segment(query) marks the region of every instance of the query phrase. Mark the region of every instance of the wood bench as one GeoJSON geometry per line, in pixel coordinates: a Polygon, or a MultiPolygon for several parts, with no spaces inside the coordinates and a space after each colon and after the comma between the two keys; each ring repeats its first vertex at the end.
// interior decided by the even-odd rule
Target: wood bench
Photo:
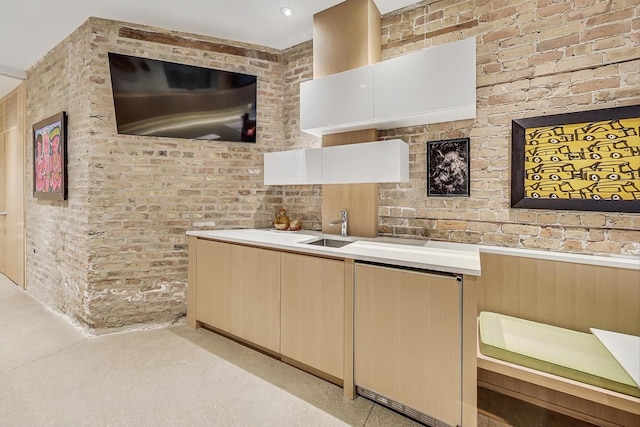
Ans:
{"type": "MultiPolygon", "coordinates": [[[[482,276],[477,279],[478,312],[489,311],[587,333],[591,327],[640,336],[640,261],[636,260],[587,256],[501,248],[481,248],[482,276]]],[[[640,425],[640,399],[635,397],[550,374],[482,355],[478,350],[478,386],[520,399],[557,412],[600,425],[640,425]]]]}

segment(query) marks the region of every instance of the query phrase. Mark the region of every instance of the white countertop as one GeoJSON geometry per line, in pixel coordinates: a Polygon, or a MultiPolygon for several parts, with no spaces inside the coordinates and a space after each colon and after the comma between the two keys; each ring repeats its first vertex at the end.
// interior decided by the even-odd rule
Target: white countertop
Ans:
{"type": "Polygon", "coordinates": [[[479,246],[481,253],[488,253],[511,256],[540,259],[563,262],[585,264],[636,270],[640,270],[640,257],[632,257],[624,258],[617,256],[602,256],[548,251],[531,249],[488,246],[483,245],[479,246]]]}
{"type": "Polygon", "coordinates": [[[355,242],[340,248],[334,248],[309,245],[304,243],[321,237],[325,237],[338,240],[343,238],[335,235],[324,235],[320,232],[307,230],[297,232],[262,229],[238,229],[226,230],[188,231],[187,235],[286,250],[294,250],[298,252],[339,257],[430,270],[473,275],[480,275],[480,253],[491,253],[511,256],[526,257],[564,262],[597,265],[636,270],[640,270],[640,257],[627,258],[599,256],[548,251],[434,241],[415,240],[386,237],[369,238],[351,237],[345,238],[355,242]]]}
{"type": "Polygon", "coordinates": [[[332,256],[349,259],[436,271],[480,276],[480,264],[479,249],[471,245],[455,244],[449,244],[445,247],[430,246],[428,242],[417,240],[386,238],[369,238],[349,237],[345,239],[334,235],[325,235],[325,237],[337,240],[350,240],[354,242],[340,248],[334,248],[310,245],[305,243],[323,237],[321,233],[309,231],[297,232],[285,232],[273,230],[255,229],[239,229],[231,230],[189,231],[187,235],[230,242],[262,246],[275,249],[290,250],[303,253],[332,256]]]}

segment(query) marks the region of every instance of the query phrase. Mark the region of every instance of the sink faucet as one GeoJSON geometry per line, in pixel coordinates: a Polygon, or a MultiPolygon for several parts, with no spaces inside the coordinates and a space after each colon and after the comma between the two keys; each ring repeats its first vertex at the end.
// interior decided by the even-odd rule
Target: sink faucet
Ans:
{"type": "Polygon", "coordinates": [[[336,225],[341,224],[341,237],[347,237],[347,220],[348,216],[346,210],[342,210],[340,211],[341,215],[341,219],[339,220],[329,222],[328,225],[336,225]]]}

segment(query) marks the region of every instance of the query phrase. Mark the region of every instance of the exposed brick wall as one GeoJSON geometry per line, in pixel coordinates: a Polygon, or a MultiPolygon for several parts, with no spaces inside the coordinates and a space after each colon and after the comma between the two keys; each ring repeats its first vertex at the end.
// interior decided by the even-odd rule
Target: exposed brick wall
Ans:
{"type": "MultiPolygon", "coordinates": [[[[313,78],[313,41],[309,41],[283,51],[284,85],[284,140],[283,149],[292,149],[321,147],[322,143],[321,139],[300,131],[300,83],[313,78]]],[[[304,229],[321,230],[321,215],[322,205],[321,201],[322,185],[298,185],[296,186],[281,186],[284,206],[288,209],[288,213],[291,219],[300,218],[304,229]]]]}
{"type": "MultiPolygon", "coordinates": [[[[312,42],[307,42],[284,51],[92,18],[38,62],[27,74],[27,125],[64,109],[69,113],[69,201],[47,202],[27,197],[27,288],[37,298],[97,331],[141,323],[162,323],[174,320],[185,313],[187,242],[185,230],[269,226],[277,207],[286,206],[294,217],[301,216],[305,228],[320,229],[321,214],[321,186],[263,187],[262,156],[265,151],[320,146],[320,139],[299,132],[299,82],[312,78],[312,42]],[[115,127],[106,52],[112,51],[259,75],[259,134],[257,144],[215,143],[118,135],[115,127]],[[146,31],[166,36],[159,43],[147,40],[146,31]],[[248,50],[262,53],[253,57],[240,54],[248,50]]],[[[379,132],[381,138],[400,136],[410,143],[410,183],[380,186],[380,233],[386,235],[556,250],[580,253],[638,255],[640,251],[640,216],[631,214],[509,209],[509,159],[511,119],[640,103],[639,12],[634,0],[551,2],[485,0],[467,1],[427,1],[383,17],[381,34],[384,59],[427,47],[476,35],[477,45],[478,118],[471,120],[379,132]],[[471,198],[426,197],[426,141],[471,136],[471,198]]],[[[28,150],[27,193],[32,189],[32,152],[28,150]]]]}
{"type": "Polygon", "coordinates": [[[511,119],[640,104],[640,11],[635,0],[605,1],[592,0],[570,1],[518,1],[486,0],[466,1],[443,0],[423,2],[411,8],[384,16],[382,20],[382,52],[385,59],[426,47],[475,36],[477,44],[477,119],[458,122],[406,128],[380,132],[380,137],[401,137],[410,143],[410,184],[380,186],[380,234],[404,237],[422,238],[593,254],[640,255],[640,216],[636,214],[512,209],[509,205],[511,119]],[[458,137],[471,137],[471,198],[426,197],[426,141],[458,137]]]}
{"type": "Polygon", "coordinates": [[[26,289],[43,302],[81,322],[85,322],[90,316],[85,307],[85,296],[88,291],[89,236],[89,220],[92,208],[87,204],[91,182],[89,167],[89,158],[91,133],[90,120],[90,104],[87,85],[77,82],[88,82],[90,73],[83,56],[77,53],[89,51],[89,36],[87,28],[83,27],[75,32],[46,55],[27,75],[26,124],[27,130],[26,141],[32,141],[31,125],[64,109],[72,119],[67,130],[69,143],[67,152],[69,200],[65,201],[40,201],[32,198],[33,186],[33,148],[31,143],[27,144],[25,191],[27,195],[25,207],[26,223],[26,289]]]}
{"type": "Polygon", "coordinates": [[[32,68],[28,76],[28,124],[65,109],[69,116],[69,200],[65,202],[43,202],[29,197],[27,203],[27,287],[34,295],[96,331],[136,324],[170,322],[185,314],[187,270],[187,229],[268,227],[283,197],[263,185],[263,152],[283,148],[283,73],[280,52],[266,48],[92,18],[32,68]],[[107,58],[109,51],[258,75],[258,139],[256,144],[211,142],[117,135],[107,58]],[[160,43],[126,37],[123,28],[153,31],[160,43]],[[184,44],[191,40],[199,49],[172,45],[171,39],[184,44]],[[247,56],[234,55],[247,50],[254,53],[247,56]],[[236,47],[217,52],[220,47],[236,47]]]}

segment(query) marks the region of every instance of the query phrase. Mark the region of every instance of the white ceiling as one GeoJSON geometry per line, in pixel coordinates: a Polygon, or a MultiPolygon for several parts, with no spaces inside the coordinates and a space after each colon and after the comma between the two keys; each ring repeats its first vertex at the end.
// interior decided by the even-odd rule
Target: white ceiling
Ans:
{"type": "MultiPolygon", "coordinates": [[[[312,38],[312,15],[344,1],[342,0],[110,0],[5,0],[0,15],[0,98],[17,86],[21,80],[6,76],[7,71],[25,72],[49,51],[77,28],[89,17],[93,16],[233,40],[281,49],[287,48],[312,38]],[[294,10],[293,16],[286,18],[280,14],[280,9],[286,6],[294,10]]],[[[374,0],[382,15],[415,3],[420,0],[374,0]]]]}

